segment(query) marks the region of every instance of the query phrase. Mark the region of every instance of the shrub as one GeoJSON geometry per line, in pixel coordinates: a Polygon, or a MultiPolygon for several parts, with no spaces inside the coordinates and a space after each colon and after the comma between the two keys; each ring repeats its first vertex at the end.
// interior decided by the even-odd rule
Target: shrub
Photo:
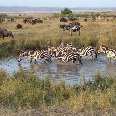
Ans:
{"type": "Polygon", "coordinates": [[[72,13],[72,11],[68,8],[65,7],[65,9],[61,11],[61,15],[66,16],[67,15],[71,15],[72,13]]]}

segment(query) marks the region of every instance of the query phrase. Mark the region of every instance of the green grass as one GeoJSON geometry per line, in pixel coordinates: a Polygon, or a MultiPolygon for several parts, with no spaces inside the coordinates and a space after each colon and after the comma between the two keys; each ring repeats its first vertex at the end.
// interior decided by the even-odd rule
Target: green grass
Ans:
{"type": "Polygon", "coordinates": [[[53,113],[58,115],[67,113],[71,114],[75,113],[79,114],[88,115],[98,114],[101,115],[104,113],[108,114],[106,115],[110,115],[115,112],[116,112],[116,78],[114,77],[108,76],[104,76],[98,73],[93,79],[91,82],[87,82],[82,86],[78,86],[80,85],[69,87],[70,86],[65,86],[65,82],[56,83],[58,84],[51,82],[49,78],[45,78],[44,80],[40,80],[40,79],[33,75],[29,75],[23,72],[19,72],[15,73],[12,77],[9,77],[4,71],[0,71],[0,107],[1,105],[0,111],[3,107],[2,113],[5,109],[6,112],[12,111],[10,113],[16,110],[20,112],[24,112],[29,110],[33,112],[34,109],[41,112],[42,113],[46,114],[53,113]]]}

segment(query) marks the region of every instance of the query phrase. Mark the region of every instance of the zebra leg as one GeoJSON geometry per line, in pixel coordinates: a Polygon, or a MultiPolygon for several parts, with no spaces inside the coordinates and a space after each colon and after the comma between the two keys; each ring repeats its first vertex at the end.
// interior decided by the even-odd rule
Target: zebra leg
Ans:
{"type": "Polygon", "coordinates": [[[97,52],[95,52],[95,57],[97,60],[97,52]]]}
{"type": "Polygon", "coordinates": [[[111,63],[111,58],[109,58],[109,62],[111,63]]]}
{"type": "Polygon", "coordinates": [[[30,62],[31,64],[32,61],[32,56],[30,62]]]}
{"type": "Polygon", "coordinates": [[[76,57],[78,58],[79,63],[83,65],[82,61],[81,60],[81,56],[76,57]]]}
{"type": "Polygon", "coordinates": [[[48,61],[51,62],[52,62],[51,57],[52,56],[49,56],[48,61]]]}
{"type": "Polygon", "coordinates": [[[49,58],[49,62],[52,62],[51,58],[49,58]]]}
{"type": "Polygon", "coordinates": [[[93,60],[97,59],[97,52],[96,52],[92,55],[93,59],[93,60]]]}

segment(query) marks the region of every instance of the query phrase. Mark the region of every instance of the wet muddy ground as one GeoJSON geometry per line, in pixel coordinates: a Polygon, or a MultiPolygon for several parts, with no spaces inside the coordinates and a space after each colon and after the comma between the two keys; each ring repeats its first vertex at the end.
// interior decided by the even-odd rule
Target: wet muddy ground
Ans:
{"type": "Polygon", "coordinates": [[[89,57],[83,57],[82,59],[83,65],[75,63],[76,64],[70,63],[57,63],[55,59],[52,59],[52,62],[45,62],[42,60],[38,60],[36,64],[34,62],[30,64],[28,58],[26,58],[23,60],[22,60],[20,65],[19,66],[16,58],[9,58],[0,60],[0,69],[4,70],[10,75],[11,75],[15,72],[19,71],[20,70],[24,70],[25,72],[29,72],[30,74],[34,74],[38,76],[38,78],[42,78],[41,79],[49,76],[50,77],[52,81],[57,82],[61,81],[62,79],[66,84],[71,85],[79,84],[84,81],[83,80],[87,81],[92,79],[97,72],[98,71],[102,74],[109,74],[116,75],[116,62],[114,59],[111,64],[109,62],[105,56],[99,56],[97,60],[93,60],[89,57]]]}

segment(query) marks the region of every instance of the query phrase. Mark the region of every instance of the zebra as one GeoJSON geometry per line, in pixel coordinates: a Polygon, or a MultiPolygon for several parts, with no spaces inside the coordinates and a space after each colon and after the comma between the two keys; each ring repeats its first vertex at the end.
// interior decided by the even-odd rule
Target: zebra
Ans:
{"type": "Polygon", "coordinates": [[[116,59],[116,50],[108,48],[108,47],[101,45],[100,46],[100,47],[98,51],[98,53],[102,53],[106,54],[106,55],[108,58],[110,63],[111,63],[111,59],[116,59]]]}
{"type": "Polygon", "coordinates": [[[95,48],[91,46],[86,46],[88,47],[83,47],[79,49],[77,49],[77,53],[82,57],[83,56],[92,56],[93,59],[97,59],[97,52],[95,48]]]}
{"type": "Polygon", "coordinates": [[[18,61],[20,64],[21,60],[23,60],[24,57],[29,57],[30,59],[30,63],[34,60],[36,64],[37,60],[37,59],[41,59],[39,60],[44,59],[46,61],[52,62],[51,61],[52,54],[49,54],[51,53],[47,50],[36,50],[34,51],[32,50],[28,51],[29,50],[25,51],[19,54],[18,61]]]}
{"type": "Polygon", "coordinates": [[[76,63],[74,62],[78,60],[79,63],[83,65],[83,63],[81,61],[80,55],[78,53],[71,51],[67,51],[70,50],[65,47],[67,46],[61,48],[59,47],[55,47],[57,48],[53,47],[52,50],[54,55],[57,60],[57,61],[61,61],[65,62],[66,61],[67,62],[72,61],[74,63],[76,63]]]}

